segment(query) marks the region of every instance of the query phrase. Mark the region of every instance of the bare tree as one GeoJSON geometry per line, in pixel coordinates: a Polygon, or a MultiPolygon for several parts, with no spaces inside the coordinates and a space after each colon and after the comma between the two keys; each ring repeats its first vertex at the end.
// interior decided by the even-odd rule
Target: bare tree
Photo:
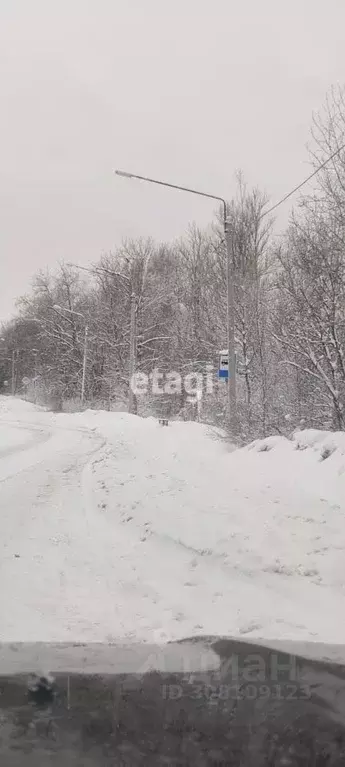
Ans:
{"type": "Polygon", "coordinates": [[[303,196],[300,202],[300,212],[292,218],[286,245],[280,255],[281,271],[279,281],[280,299],[279,330],[277,334],[285,354],[285,362],[298,370],[300,386],[308,392],[309,409],[315,422],[322,426],[345,429],[345,230],[345,152],[340,150],[345,138],[345,109],[344,90],[338,89],[330,92],[323,113],[313,118],[313,145],[310,153],[316,168],[333,154],[333,159],[319,171],[313,193],[303,196]]]}

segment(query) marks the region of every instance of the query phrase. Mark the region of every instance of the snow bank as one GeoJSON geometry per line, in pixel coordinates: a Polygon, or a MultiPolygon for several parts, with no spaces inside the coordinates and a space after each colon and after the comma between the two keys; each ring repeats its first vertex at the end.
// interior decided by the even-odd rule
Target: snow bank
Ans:
{"type": "Polygon", "coordinates": [[[315,430],[306,430],[301,432],[297,432],[292,436],[297,450],[311,449],[314,453],[318,461],[327,461],[327,465],[326,470],[338,475],[344,475],[345,482],[345,432],[330,432],[315,430]]]}
{"type": "Polygon", "coordinates": [[[16,397],[6,396],[0,396],[0,416],[2,417],[8,414],[12,417],[19,417],[26,414],[31,414],[39,412],[43,412],[47,409],[16,397]]]}
{"type": "Polygon", "coordinates": [[[31,429],[34,445],[0,461],[2,515],[0,525],[2,579],[12,583],[11,593],[2,593],[0,638],[9,640],[76,641],[115,641],[121,637],[156,642],[200,634],[218,634],[270,640],[320,641],[345,644],[345,575],[344,566],[345,538],[344,435],[306,430],[288,439],[274,436],[235,450],[205,425],[175,421],[162,428],[155,418],[140,418],[126,413],[93,411],[71,414],[53,414],[17,400],[6,399],[6,408],[0,406],[0,428],[31,429]]]}
{"type": "Polygon", "coordinates": [[[320,476],[333,478],[345,500],[345,432],[334,432],[311,429],[294,432],[290,439],[280,436],[274,436],[261,440],[257,440],[242,449],[262,453],[273,451],[272,459],[275,463],[279,452],[281,456],[284,452],[294,464],[294,457],[290,454],[294,451],[305,451],[304,460],[308,466],[312,465],[315,471],[316,464],[323,463],[322,467],[318,466],[318,471],[322,471],[320,476]]]}
{"type": "Polygon", "coordinates": [[[275,435],[264,439],[258,439],[252,442],[243,449],[250,451],[253,450],[257,452],[268,452],[275,448],[288,449],[289,445],[288,440],[284,437],[275,435]]]}
{"type": "MultiPolygon", "coordinates": [[[[126,415],[102,414],[96,416],[90,414],[91,421],[107,439],[106,456],[97,466],[98,487],[90,490],[103,518],[109,523],[114,519],[130,531],[131,539],[139,542],[138,563],[144,582],[153,587],[158,576],[140,562],[140,552],[154,559],[157,548],[170,560],[174,559],[184,573],[187,562],[192,572],[180,586],[181,603],[189,602],[190,596],[186,596],[186,584],[193,589],[194,609],[181,609],[181,613],[198,614],[204,601],[208,606],[207,632],[216,621],[219,631],[259,636],[287,637],[319,635],[320,588],[328,589],[327,612],[344,592],[344,490],[336,471],[326,470],[312,450],[296,450],[296,442],[282,437],[271,437],[230,453],[226,443],[211,441],[209,428],[195,423],[173,423],[167,428],[161,428],[155,419],[139,419],[126,415]],[[227,611],[221,618],[214,606],[222,603],[227,611]],[[278,606],[271,604],[276,597],[279,602],[278,606]]],[[[160,573],[173,593],[170,573],[160,564],[160,573]]],[[[172,631],[170,614],[165,632],[169,637],[172,631]]],[[[199,623],[205,628],[205,620],[198,621],[196,616],[192,633],[199,623]]]]}

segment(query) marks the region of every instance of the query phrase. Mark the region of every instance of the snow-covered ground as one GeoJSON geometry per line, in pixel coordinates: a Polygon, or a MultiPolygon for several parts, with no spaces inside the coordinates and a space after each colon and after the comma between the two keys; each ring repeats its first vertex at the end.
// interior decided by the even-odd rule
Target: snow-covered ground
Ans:
{"type": "Polygon", "coordinates": [[[345,645],[345,434],[307,431],[296,434],[291,440],[275,436],[236,451],[201,424],[176,422],[162,428],[154,418],[142,419],[123,413],[95,412],[55,415],[20,400],[0,397],[0,592],[0,641],[116,641],[127,638],[157,642],[200,634],[221,634],[253,639],[318,641],[345,645]]]}

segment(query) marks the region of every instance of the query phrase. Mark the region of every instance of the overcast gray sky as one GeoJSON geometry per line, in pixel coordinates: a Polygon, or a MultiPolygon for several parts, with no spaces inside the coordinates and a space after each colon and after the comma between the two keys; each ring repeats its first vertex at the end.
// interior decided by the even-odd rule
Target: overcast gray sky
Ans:
{"type": "MultiPolygon", "coordinates": [[[[211,201],[114,177],[112,169],[119,167],[230,197],[235,190],[234,173],[241,168],[249,184],[260,186],[274,202],[310,172],[306,148],[312,112],[320,108],[330,85],[345,81],[345,0],[145,0],[0,0],[0,92],[1,96],[0,231],[0,320],[10,317],[16,297],[26,291],[36,269],[66,258],[84,266],[128,236],[149,235],[167,240],[181,235],[191,220],[206,226],[215,211],[211,201]]],[[[280,224],[285,222],[291,205],[287,203],[279,213],[280,224]]]]}

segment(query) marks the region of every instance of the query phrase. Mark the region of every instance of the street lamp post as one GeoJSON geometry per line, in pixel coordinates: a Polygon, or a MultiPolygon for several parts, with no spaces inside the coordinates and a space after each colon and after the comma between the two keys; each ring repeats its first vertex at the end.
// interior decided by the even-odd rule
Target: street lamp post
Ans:
{"type": "Polygon", "coordinates": [[[85,403],[84,402],[85,394],[86,369],[87,367],[87,359],[88,337],[88,327],[86,323],[85,325],[84,336],[84,340],[83,363],[82,374],[81,397],[81,404],[85,403]]]}
{"type": "Polygon", "coordinates": [[[12,354],[11,383],[11,391],[13,397],[15,394],[15,362],[16,350],[14,349],[12,350],[12,354]]]}
{"type": "Polygon", "coordinates": [[[216,195],[206,193],[193,189],[159,180],[146,177],[120,170],[115,170],[115,174],[122,177],[139,180],[201,196],[221,202],[223,209],[223,221],[224,235],[227,257],[227,329],[228,351],[228,422],[231,430],[234,435],[237,431],[237,405],[236,382],[235,332],[235,306],[234,283],[234,276],[232,252],[232,247],[227,214],[227,204],[224,198],[216,195]]]}
{"type": "MultiPolygon", "coordinates": [[[[15,390],[15,357],[17,350],[13,348],[12,352],[11,357],[9,357],[3,358],[7,361],[11,361],[11,392],[12,396],[14,396],[15,390]]],[[[5,343],[5,339],[1,337],[0,340],[1,343],[5,343]]]]}
{"type": "MultiPolygon", "coordinates": [[[[137,319],[136,315],[137,311],[137,298],[135,293],[132,289],[131,293],[130,314],[130,328],[129,351],[129,382],[128,405],[128,409],[129,413],[136,414],[136,408],[135,397],[133,389],[133,376],[135,375],[137,362],[137,319]]],[[[95,269],[91,269],[73,264],[68,265],[96,274],[99,272],[104,272],[117,277],[121,278],[126,281],[131,289],[131,279],[121,273],[101,267],[95,267],[95,269]]]]}
{"type": "Polygon", "coordinates": [[[137,329],[136,306],[136,295],[132,290],[131,295],[130,329],[130,346],[129,369],[129,413],[136,414],[136,406],[133,386],[134,382],[133,378],[136,372],[137,356],[137,329]]]}
{"type": "Polygon", "coordinates": [[[88,340],[88,326],[85,319],[84,315],[81,313],[58,305],[54,305],[54,309],[57,313],[61,312],[65,312],[82,317],[84,321],[85,325],[84,337],[83,354],[82,376],[81,391],[81,404],[84,404],[85,392],[86,373],[87,367],[87,362],[88,340]]]}
{"type": "MultiPolygon", "coordinates": [[[[13,397],[16,393],[17,383],[16,379],[18,376],[18,367],[19,351],[25,351],[25,349],[13,348],[12,351],[11,358],[7,358],[11,361],[11,393],[13,397]],[[17,364],[17,371],[16,368],[16,362],[17,364]]],[[[21,324],[24,321],[28,321],[38,323],[41,321],[37,318],[30,317],[23,320],[16,320],[17,324],[21,324]]],[[[4,343],[5,339],[1,337],[0,342],[4,343]]],[[[38,351],[33,349],[31,351],[38,351]]]]}
{"type": "Polygon", "coordinates": [[[38,353],[39,355],[39,350],[35,348],[30,351],[34,352],[34,379],[33,383],[34,387],[34,398],[35,404],[37,401],[37,378],[38,374],[37,357],[38,353]]]}

